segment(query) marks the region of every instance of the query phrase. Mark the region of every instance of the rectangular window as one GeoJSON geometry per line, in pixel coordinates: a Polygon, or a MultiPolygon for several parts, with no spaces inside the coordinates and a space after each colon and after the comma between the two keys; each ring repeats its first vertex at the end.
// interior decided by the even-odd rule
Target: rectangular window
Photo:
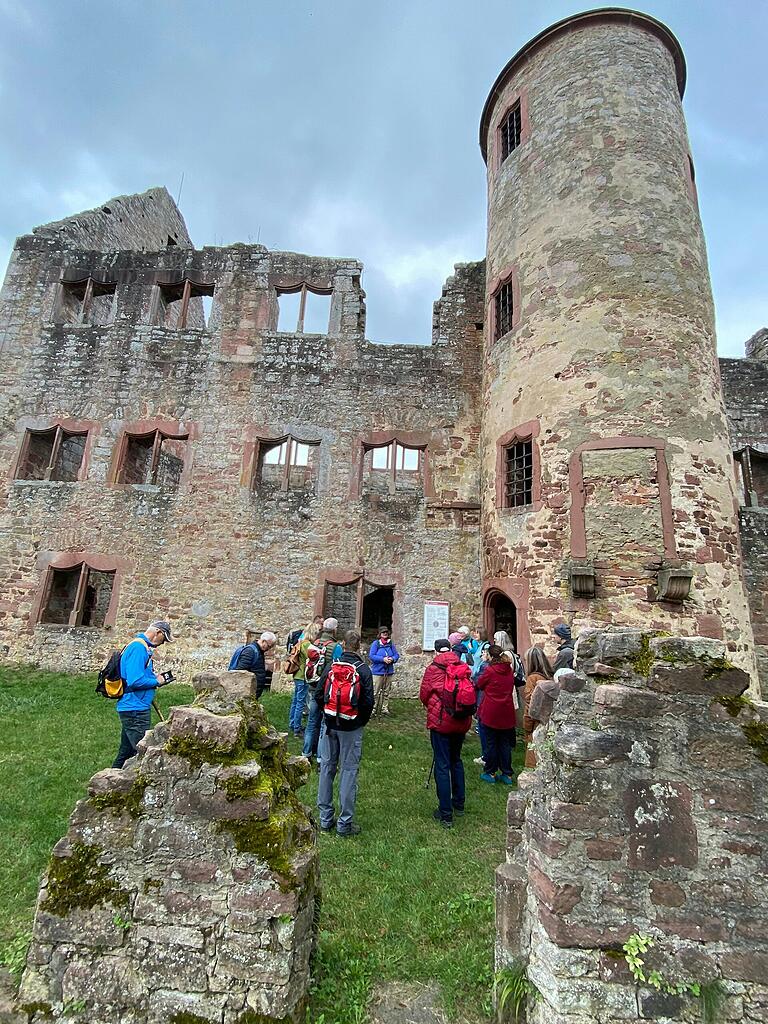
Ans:
{"type": "Polygon", "coordinates": [[[57,320],[62,323],[76,325],[104,326],[113,322],[116,287],[114,283],[96,281],[89,277],[81,282],[61,282],[61,300],[57,320]]]}
{"type": "Polygon", "coordinates": [[[312,443],[298,441],[293,438],[289,438],[284,441],[276,443],[265,441],[259,442],[253,481],[254,488],[263,489],[313,491],[317,471],[317,454],[319,450],[319,442],[312,443]]]}
{"type": "Polygon", "coordinates": [[[61,426],[42,431],[29,430],[26,434],[22,456],[17,473],[17,479],[34,480],[66,481],[70,482],[77,481],[85,452],[87,433],[65,431],[61,426]]]}
{"type": "Polygon", "coordinates": [[[214,285],[198,284],[187,279],[177,284],[158,284],[159,296],[155,322],[159,325],[171,329],[183,330],[187,329],[204,330],[208,327],[215,289],[214,285]]]}
{"type": "Polygon", "coordinates": [[[495,294],[495,309],[494,340],[498,340],[506,334],[512,329],[513,321],[513,291],[511,281],[502,285],[495,294]]]}
{"type": "Polygon", "coordinates": [[[188,434],[179,437],[167,436],[158,429],[150,433],[142,435],[127,435],[124,444],[123,455],[116,479],[116,483],[131,484],[157,485],[173,489],[178,489],[183,471],[188,439],[188,434]]]}
{"type": "Polygon", "coordinates": [[[533,447],[531,439],[517,442],[505,448],[505,507],[520,507],[532,504],[533,473],[533,447]]]}
{"type": "Polygon", "coordinates": [[[43,623],[77,626],[103,627],[111,599],[115,576],[115,571],[97,571],[83,563],[70,569],[48,569],[47,595],[40,618],[43,623]]]}
{"type": "Polygon", "coordinates": [[[306,283],[289,291],[277,289],[278,311],[277,331],[285,333],[314,334],[326,335],[329,329],[330,311],[332,291],[310,288],[306,283]]]}
{"type": "Polygon", "coordinates": [[[366,447],[363,467],[366,492],[384,494],[398,492],[409,492],[414,493],[423,492],[423,468],[425,455],[422,449],[407,447],[394,440],[387,445],[375,447],[366,447]]]}
{"type": "Polygon", "coordinates": [[[501,162],[503,163],[512,152],[520,145],[522,124],[520,100],[511,109],[505,118],[500,127],[501,162]]]}

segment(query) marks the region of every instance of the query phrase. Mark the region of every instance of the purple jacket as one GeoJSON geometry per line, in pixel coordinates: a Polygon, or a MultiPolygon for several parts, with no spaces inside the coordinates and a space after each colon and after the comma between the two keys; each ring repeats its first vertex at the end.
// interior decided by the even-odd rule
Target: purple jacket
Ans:
{"type": "Polygon", "coordinates": [[[386,645],[381,645],[377,638],[371,645],[369,652],[369,658],[371,665],[372,674],[377,675],[392,675],[394,672],[394,663],[398,661],[400,656],[394,644],[391,642],[386,645]],[[390,657],[394,660],[391,664],[387,664],[382,660],[386,657],[390,657]]]}

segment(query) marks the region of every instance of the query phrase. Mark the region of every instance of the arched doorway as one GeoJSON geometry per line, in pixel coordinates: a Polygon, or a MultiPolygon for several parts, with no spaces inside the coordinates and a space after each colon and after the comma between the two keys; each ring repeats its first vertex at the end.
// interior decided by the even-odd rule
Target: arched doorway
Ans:
{"type": "Polygon", "coordinates": [[[514,642],[516,650],[519,646],[517,612],[516,605],[509,597],[498,590],[489,590],[484,596],[484,618],[485,626],[490,638],[497,631],[502,630],[506,631],[514,642]]]}

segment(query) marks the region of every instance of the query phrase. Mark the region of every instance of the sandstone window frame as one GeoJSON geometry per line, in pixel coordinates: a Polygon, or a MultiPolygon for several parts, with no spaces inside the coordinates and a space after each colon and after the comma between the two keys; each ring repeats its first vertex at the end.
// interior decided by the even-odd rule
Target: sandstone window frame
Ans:
{"type": "Polygon", "coordinates": [[[572,558],[587,559],[586,518],[586,494],[582,458],[582,452],[643,448],[653,449],[656,455],[657,473],[663,544],[663,560],[674,560],[678,559],[674,530],[674,520],[668,464],[666,456],[666,441],[661,438],[646,436],[627,435],[604,438],[582,443],[572,453],[569,460],[569,485],[571,496],[570,525],[572,558]]]}
{"type": "Polygon", "coordinates": [[[58,324],[69,326],[106,326],[114,322],[117,292],[117,282],[99,280],[89,274],[80,278],[62,279],[59,284],[54,321],[58,324]],[[95,322],[91,320],[96,301],[106,296],[111,296],[108,316],[95,322]],[[67,308],[75,305],[79,303],[79,309],[67,319],[64,314],[67,308]]]}
{"type": "Polygon", "coordinates": [[[516,426],[499,437],[496,442],[495,493],[495,503],[497,509],[507,514],[518,514],[538,511],[544,504],[542,498],[540,449],[538,439],[540,435],[540,421],[530,420],[516,426]],[[507,479],[508,453],[515,445],[530,444],[531,462],[530,501],[524,504],[511,504],[508,496],[507,479]]]}
{"type": "Polygon", "coordinates": [[[26,427],[14,469],[13,479],[32,482],[79,482],[84,479],[87,457],[89,450],[89,429],[74,429],[64,426],[60,423],[55,423],[47,427],[38,428],[26,427]],[[83,438],[82,454],[74,477],[53,476],[64,444],[71,438],[83,438]],[[24,472],[34,438],[52,435],[50,453],[47,466],[41,476],[32,476],[24,472]]]}
{"type": "Polygon", "coordinates": [[[530,140],[531,134],[529,111],[529,97],[527,88],[523,88],[513,94],[503,108],[495,123],[493,134],[494,143],[493,148],[493,169],[496,174],[506,165],[510,157],[516,153],[520,153],[530,140]],[[515,110],[519,110],[519,136],[517,144],[510,150],[504,153],[504,134],[510,117],[514,115],[515,110]]]}
{"type": "Polygon", "coordinates": [[[129,564],[126,560],[83,551],[74,551],[43,556],[40,585],[36,599],[30,613],[30,622],[33,627],[58,628],[109,629],[115,626],[122,581],[129,564]],[[77,576],[72,607],[65,621],[46,621],[46,615],[51,595],[57,579],[63,580],[66,575],[73,576],[77,576]],[[103,621],[95,624],[82,622],[88,611],[87,606],[89,579],[94,576],[111,576],[111,589],[103,621]]]}
{"type": "Polygon", "coordinates": [[[494,278],[489,289],[489,299],[487,309],[487,319],[489,323],[489,337],[492,345],[497,343],[518,329],[522,320],[521,309],[521,291],[518,265],[514,264],[507,267],[494,278]],[[501,320],[499,306],[505,304],[508,311],[508,316],[505,323],[501,320]]]}
{"type": "Polygon", "coordinates": [[[275,326],[276,333],[295,334],[304,334],[305,319],[308,294],[326,297],[330,298],[328,313],[328,323],[324,332],[312,332],[324,335],[328,335],[330,328],[331,305],[333,301],[334,286],[322,286],[304,280],[293,285],[287,284],[278,284],[274,286],[275,300],[278,306],[278,311],[275,326]],[[281,295],[298,294],[300,295],[297,319],[297,325],[294,331],[284,331],[279,328],[280,315],[279,310],[279,300],[281,295]]]}
{"type": "Polygon", "coordinates": [[[8,477],[9,481],[21,486],[65,482],[82,482],[87,479],[94,439],[99,434],[101,426],[96,420],[77,420],[67,416],[24,416],[17,421],[16,430],[21,434],[16,457],[10,469],[8,477]],[[32,478],[18,475],[23,471],[30,441],[30,435],[47,433],[61,428],[64,433],[76,436],[85,436],[84,449],[76,480],[66,481],[44,478],[32,478]]]}
{"type": "Polygon", "coordinates": [[[282,467],[279,491],[304,490],[304,488],[291,488],[291,469],[307,469],[307,475],[314,485],[312,489],[316,494],[319,477],[319,450],[322,443],[320,439],[301,438],[289,433],[277,437],[257,436],[252,443],[253,451],[250,461],[249,490],[257,494],[263,483],[262,473],[266,455],[276,450],[279,452],[277,460],[271,460],[267,465],[282,467]],[[317,457],[313,459],[312,449],[317,449],[317,457]]]}
{"type": "Polygon", "coordinates": [[[111,485],[126,489],[149,486],[178,493],[188,484],[191,472],[192,443],[196,436],[196,431],[193,425],[159,419],[153,419],[124,425],[116,445],[108,480],[111,485]],[[150,482],[126,482],[124,478],[129,447],[132,440],[152,437],[152,451],[149,468],[150,482]],[[150,481],[156,480],[163,444],[166,440],[184,442],[184,455],[177,485],[173,486],[150,481]]]}
{"type": "Polygon", "coordinates": [[[743,447],[733,453],[734,461],[739,467],[740,473],[740,485],[741,493],[738,497],[743,497],[744,501],[738,503],[744,508],[766,508],[768,504],[761,503],[759,490],[755,485],[755,475],[753,460],[755,456],[759,463],[765,463],[768,468],[768,453],[760,451],[752,445],[746,443],[743,447]]]}
{"type": "Polygon", "coordinates": [[[189,307],[191,299],[208,297],[215,301],[216,283],[201,283],[186,276],[179,282],[156,282],[151,320],[152,324],[166,329],[179,331],[190,330],[210,331],[210,315],[207,319],[203,311],[203,326],[188,326],[189,307]],[[174,322],[169,323],[168,310],[176,302],[180,303],[178,314],[174,322]]]}
{"type": "MultiPolygon", "coordinates": [[[[417,472],[421,473],[423,498],[435,498],[430,454],[433,442],[433,434],[422,431],[378,431],[356,437],[352,445],[352,467],[350,477],[349,496],[351,500],[359,499],[363,491],[363,478],[365,459],[368,452],[392,445],[398,445],[404,449],[418,449],[421,453],[419,469],[415,471],[404,471],[413,474],[417,472]]],[[[387,471],[391,474],[390,484],[393,489],[398,471],[394,459],[392,465],[385,470],[371,470],[378,473],[387,471]]]]}
{"type": "MultiPolygon", "coordinates": [[[[377,589],[393,589],[392,616],[392,636],[396,644],[402,642],[403,628],[403,609],[404,577],[402,573],[365,569],[329,568],[319,572],[315,595],[314,614],[324,615],[327,587],[332,586],[356,586],[356,612],[354,628],[360,630],[362,626],[363,606],[365,596],[365,586],[369,585],[377,589]]],[[[340,634],[339,641],[344,638],[340,634]]]]}

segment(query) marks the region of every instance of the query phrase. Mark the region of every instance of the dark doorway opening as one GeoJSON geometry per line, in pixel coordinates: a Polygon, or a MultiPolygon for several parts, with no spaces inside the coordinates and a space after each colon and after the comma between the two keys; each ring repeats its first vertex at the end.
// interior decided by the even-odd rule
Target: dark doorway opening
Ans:
{"type": "Polygon", "coordinates": [[[517,622],[517,611],[513,602],[505,595],[498,591],[491,591],[486,595],[485,616],[486,628],[491,639],[495,632],[503,630],[509,634],[517,651],[518,645],[517,622]]]}
{"type": "Polygon", "coordinates": [[[364,587],[361,627],[362,639],[365,644],[369,645],[377,638],[379,629],[384,626],[392,628],[394,588],[390,586],[378,587],[366,583],[364,587]]]}

